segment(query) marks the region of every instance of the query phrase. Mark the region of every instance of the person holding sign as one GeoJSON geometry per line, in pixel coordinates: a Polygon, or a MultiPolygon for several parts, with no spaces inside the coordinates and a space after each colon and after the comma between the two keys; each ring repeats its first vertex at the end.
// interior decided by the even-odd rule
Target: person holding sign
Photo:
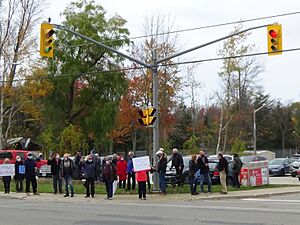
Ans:
{"type": "MultiPolygon", "coordinates": [[[[9,175],[7,176],[3,176],[2,178],[4,186],[5,191],[4,194],[9,194],[10,190],[11,176],[9,175]]],[[[9,159],[7,158],[5,159],[3,164],[10,164],[9,159]]]]}
{"type": "Polygon", "coordinates": [[[23,183],[25,176],[25,166],[23,161],[22,161],[20,156],[18,156],[16,157],[15,170],[15,176],[14,176],[16,188],[16,192],[18,193],[23,192],[23,183]]]}

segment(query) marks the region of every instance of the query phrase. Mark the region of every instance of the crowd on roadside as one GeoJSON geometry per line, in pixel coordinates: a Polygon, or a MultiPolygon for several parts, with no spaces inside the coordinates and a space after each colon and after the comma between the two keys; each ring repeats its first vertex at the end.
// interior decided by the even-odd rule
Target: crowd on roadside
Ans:
{"type": "MultiPolygon", "coordinates": [[[[117,184],[120,189],[132,190],[136,190],[136,181],[138,184],[138,193],[139,199],[146,199],[147,185],[149,192],[151,188],[150,179],[150,173],[157,172],[159,177],[159,189],[161,195],[166,195],[166,185],[165,178],[167,170],[167,164],[171,161],[172,165],[175,169],[178,180],[178,186],[183,186],[184,182],[182,174],[184,165],[182,156],[177,149],[173,149],[172,155],[169,160],[162,147],[160,150],[156,152],[157,158],[156,166],[148,170],[139,171],[135,171],[133,164],[134,152],[129,152],[127,162],[123,157],[115,154],[110,157],[107,156],[101,159],[98,153],[93,152],[83,159],[80,152],[77,152],[74,160],[71,159],[69,154],[65,153],[62,159],[57,152],[49,159],[47,164],[51,166],[51,170],[54,194],[63,194],[63,182],[65,187],[64,197],[74,197],[74,193],[73,178],[83,180],[86,191],[86,198],[90,197],[95,198],[95,181],[102,181],[106,186],[107,199],[111,200],[114,194],[117,184]]],[[[193,155],[189,163],[189,168],[190,190],[192,195],[198,195],[197,186],[200,185],[200,193],[204,191],[204,184],[207,183],[207,192],[211,194],[211,180],[209,172],[209,163],[204,151],[200,151],[198,155],[193,155]]],[[[32,152],[28,152],[26,161],[21,160],[20,156],[16,157],[14,181],[16,185],[16,192],[23,192],[23,181],[26,180],[26,194],[30,196],[30,183],[34,195],[40,195],[37,191],[36,168],[36,162],[32,159],[32,152]]],[[[227,185],[226,178],[228,171],[228,163],[221,152],[218,156],[219,159],[218,168],[220,174],[221,194],[227,194],[227,185]]],[[[233,166],[235,186],[240,188],[239,177],[240,170],[242,167],[242,163],[237,154],[234,158],[233,166]]],[[[10,193],[11,176],[3,176],[3,180],[5,193],[10,193]]],[[[10,159],[6,159],[3,164],[8,164],[10,159]]]]}

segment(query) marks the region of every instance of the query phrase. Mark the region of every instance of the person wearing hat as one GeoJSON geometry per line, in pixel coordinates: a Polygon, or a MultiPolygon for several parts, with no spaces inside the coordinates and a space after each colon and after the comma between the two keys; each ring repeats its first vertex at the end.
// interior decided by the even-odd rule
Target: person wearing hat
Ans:
{"type": "Polygon", "coordinates": [[[156,154],[158,156],[157,171],[159,174],[159,182],[160,194],[165,195],[166,195],[166,186],[165,179],[166,173],[167,161],[167,157],[163,151],[159,150],[156,154]]]}
{"type": "Polygon", "coordinates": [[[23,192],[23,183],[25,176],[25,167],[24,163],[21,158],[22,157],[18,156],[16,157],[15,170],[15,174],[14,178],[16,187],[16,193],[23,192]]]}
{"type": "Polygon", "coordinates": [[[29,197],[30,194],[30,183],[31,183],[34,195],[39,195],[39,193],[37,191],[36,171],[36,163],[31,152],[27,153],[27,158],[25,161],[24,166],[25,164],[25,168],[26,186],[26,192],[29,197]]]}
{"type": "Polygon", "coordinates": [[[86,180],[85,186],[86,188],[86,194],[85,198],[91,197],[94,198],[95,192],[95,184],[96,171],[97,169],[94,161],[93,160],[93,156],[91,155],[90,154],[87,158],[87,159],[83,165],[84,173],[84,177],[86,180]]]}

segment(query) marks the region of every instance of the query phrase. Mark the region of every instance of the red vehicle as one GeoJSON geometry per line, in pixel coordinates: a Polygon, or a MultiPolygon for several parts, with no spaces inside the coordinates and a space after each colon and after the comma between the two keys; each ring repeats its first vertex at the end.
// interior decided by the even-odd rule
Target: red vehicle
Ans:
{"type": "MultiPolygon", "coordinates": [[[[22,160],[23,161],[27,159],[27,153],[30,151],[22,150],[0,150],[0,164],[3,164],[4,160],[7,158],[9,159],[11,164],[15,164],[17,155],[18,156],[20,156],[22,160]]],[[[36,162],[38,171],[38,175],[43,176],[47,176],[51,175],[50,165],[49,167],[47,164],[47,160],[40,160],[32,151],[33,158],[36,162]]]]}

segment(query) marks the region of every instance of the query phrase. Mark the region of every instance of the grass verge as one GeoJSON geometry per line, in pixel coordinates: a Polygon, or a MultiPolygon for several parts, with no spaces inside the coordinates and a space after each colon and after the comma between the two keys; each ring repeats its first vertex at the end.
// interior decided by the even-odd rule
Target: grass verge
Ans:
{"type": "MultiPolygon", "coordinates": [[[[38,179],[38,191],[41,193],[53,193],[52,184],[52,179],[46,179],[42,178],[44,179],[38,179]]],[[[255,187],[242,187],[239,189],[230,186],[228,187],[228,191],[233,191],[252,190],[261,189],[272,188],[289,187],[294,185],[282,185],[270,184],[268,185],[261,186],[255,187]]],[[[177,187],[167,186],[167,193],[170,194],[181,194],[190,193],[190,190],[189,185],[185,185],[182,187],[177,187]]],[[[85,194],[85,188],[82,181],[73,181],[75,193],[78,194],[85,194]]],[[[95,183],[95,188],[96,194],[98,194],[102,195],[106,194],[105,188],[104,184],[95,183]]],[[[137,194],[137,190],[135,191],[129,191],[122,189],[117,188],[116,194],[123,195],[128,195],[137,194]]],[[[213,185],[212,187],[212,191],[213,193],[217,193],[221,191],[221,186],[219,185],[213,185]]],[[[15,184],[13,180],[12,179],[11,186],[11,192],[15,192],[15,184]]],[[[4,192],[4,189],[3,184],[1,181],[0,188],[0,192],[4,192]]],[[[207,187],[205,184],[205,189],[206,191],[207,187]]],[[[25,181],[24,183],[24,190],[25,188],[25,181]]],[[[63,191],[64,189],[64,184],[63,186],[63,191]]],[[[197,189],[199,190],[199,185],[197,189]]]]}

